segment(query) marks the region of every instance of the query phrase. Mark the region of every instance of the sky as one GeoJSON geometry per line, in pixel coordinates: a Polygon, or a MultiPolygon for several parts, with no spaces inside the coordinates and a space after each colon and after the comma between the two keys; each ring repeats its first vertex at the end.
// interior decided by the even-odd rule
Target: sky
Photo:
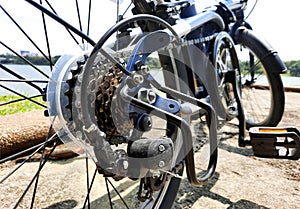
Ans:
{"type": "MultiPolygon", "coordinates": [[[[287,0],[283,1],[273,0],[259,0],[253,12],[248,19],[248,22],[252,24],[253,30],[270,43],[273,47],[279,54],[282,59],[286,61],[289,60],[300,60],[300,24],[299,22],[300,18],[300,14],[299,10],[300,2],[296,0],[287,0]]],[[[252,0],[248,2],[253,2],[252,0]]]]}
{"type": "MultiPolygon", "coordinates": [[[[270,43],[283,60],[300,60],[300,43],[299,39],[300,33],[300,29],[298,20],[300,19],[299,2],[295,0],[276,1],[274,0],[258,0],[257,5],[247,21],[251,24],[255,32],[270,43]]],[[[11,12],[12,16],[16,17],[16,21],[23,27],[26,32],[36,40],[42,40],[44,43],[44,33],[41,26],[41,14],[33,10],[31,6],[23,0],[0,0],[0,5],[11,12]]],[[[91,27],[92,28],[90,36],[96,41],[100,39],[104,32],[114,24],[116,17],[116,4],[108,0],[93,1],[93,14],[97,19],[93,19],[91,27]]],[[[7,43],[16,51],[23,50],[29,50],[34,53],[38,52],[27,39],[25,39],[7,17],[1,9],[0,12],[0,24],[1,30],[0,37],[0,41],[7,43]]],[[[58,25],[52,21],[48,20],[48,28],[52,31],[49,36],[50,42],[53,45],[52,54],[57,54],[74,52],[80,49],[77,47],[76,49],[69,47],[74,44],[67,34],[64,28],[58,25]]],[[[71,0],[50,0],[55,7],[57,2],[59,6],[55,8],[58,14],[69,21],[73,24],[78,25],[78,22],[73,22],[76,18],[76,12],[72,15],[71,11],[77,10],[74,4],[70,6],[71,0]]],[[[197,0],[199,5],[211,2],[215,3],[214,0],[197,0]]],[[[247,14],[254,4],[255,0],[249,0],[247,14]]],[[[121,10],[124,9],[130,0],[124,0],[121,10]]],[[[87,22],[87,15],[83,15],[83,22],[87,22]]],[[[6,52],[4,48],[0,46],[0,53],[6,52]]],[[[82,15],[87,10],[87,7],[81,10],[82,15]]],[[[86,0],[79,0],[79,2],[89,2],[86,0]]],[[[40,47],[44,50],[46,45],[40,47]]]]}

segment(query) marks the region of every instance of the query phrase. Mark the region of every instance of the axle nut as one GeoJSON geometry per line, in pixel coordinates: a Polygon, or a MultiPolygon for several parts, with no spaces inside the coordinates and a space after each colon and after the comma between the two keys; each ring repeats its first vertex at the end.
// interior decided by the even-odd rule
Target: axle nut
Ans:
{"type": "Polygon", "coordinates": [[[161,145],[158,146],[158,150],[161,152],[164,152],[165,150],[165,146],[161,144],[161,145]]]}

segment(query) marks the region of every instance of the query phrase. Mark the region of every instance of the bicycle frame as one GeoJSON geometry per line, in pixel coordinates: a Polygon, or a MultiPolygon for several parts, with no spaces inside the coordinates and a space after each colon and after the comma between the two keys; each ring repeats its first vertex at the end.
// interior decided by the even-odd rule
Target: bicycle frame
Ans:
{"type": "MultiPolygon", "coordinates": [[[[120,22],[104,35],[104,37],[97,43],[80,31],[69,24],[41,5],[31,0],[26,1],[64,26],[69,30],[73,32],[91,44],[95,48],[91,54],[101,48],[101,44],[107,35],[108,35],[122,24],[126,25],[126,21],[130,21],[136,18],[136,20],[145,18],[157,22],[154,24],[149,24],[148,27],[149,32],[154,31],[159,29],[157,23],[166,27],[172,33],[168,36],[177,38],[186,37],[186,40],[193,40],[196,36],[200,34],[199,28],[207,24],[214,24],[214,28],[213,33],[208,36],[203,37],[204,41],[208,40],[215,37],[215,32],[225,31],[228,27],[225,18],[231,12],[226,10],[226,5],[220,4],[222,6],[213,7],[204,11],[197,13],[193,1],[187,0],[168,5],[162,5],[165,7],[183,6],[180,17],[174,24],[169,24],[158,17],[152,16],[148,17],[144,14],[152,14],[148,7],[148,3],[143,0],[132,1],[138,12],[131,18],[120,22]],[[222,17],[224,11],[225,16],[222,17]],[[140,13],[142,15],[136,15],[140,13]]],[[[216,119],[215,110],[209,105],[199,100],[190,98],[183,94],[177,94],[170,89],[163,89],[167,92],[171,92],[181,98],[190,101],[196,102],[198,106],[204,108],[209,114],[208,121],[210,121],[210,131],[211,153],[210,160],[207,172],[199,179],[196,176],[193,153],[191,135],[188,126],[183,126],[183,136],[189,140],[184,148],[188,154],[186,156],[187,172],[190,182],[196,186],[200,186],[210,178],[213,174],[217,164],[216,119]]],[[[224,112],[221,102],[217,83],[212,81],[216,81],[217,73],[209,62],[209,60],[202,55],[206,64],[202,66],[198,66],[199,62],[196,57],[184,61],[184,63],[193,63],[192,65],[181,68],[177,65],[175,61],[167,57],[160,56],[161,61],[168,62],[170,67],[177,70],[178,75],[184,74],[184,72],[190,69],[198,69],[202,67],[204,71],[210,72],[209,74],[201,72],[195,72],[195,75],[199,75],[200,79],[205,82],[207,90],[211,96],[212,100],[216,107],[215,109],[220,112],[224,112]]],[[[240,134],[240,141],[244,141],[244,121],[242,109],[240,100],[238,102],[239,106],[240,134]]],[[[131,102],[135,101],[135,105],[142,109],[151,112],[152,108],[140,101],[136,101],[131,97],[131,102]]],[[[134,65],[129,65],[131,68],[124,69],[121,65],[120,68],[126,75],[130,75],[134,70],[134,65]]],[[[175,125],[184,124],[182,120],[178,120],[175,116],[169,115],[170,119],[175,125]]],[[[189,46],[187,49],[189,55],[196,54],[189,46]]],[[[243,8],[245,2],[235,5],[235,8],[243,8]]],[[[231,75],[230,80],[235,83],[234,79],[235,75],[231,75]]],[[[133,59],[130,63],[136,63],[138,59],[133,59]]],[[[235,87],[235,95],[239,97],[237,89],[235,87]]],[[[107,161],[114,158],[107,155],[107,161]]],[[[176,59],[186,59],[180,55],[176,59]]],[[[194,92],[197,87],[190,86],[194,92]]],[[[203,53],[207,53],[210,49],[205,49],[203,53]]],[[[110,58],[112,62],[117,64],[112,57],[110,58]]],[[[168,114],[167,112],[161,112],[161,110],[157,109],[158,112],[168,114]]],[[[158,102],[155,106],[160,107],[158,102]]],[[[88,108],[83,108],[83,110],[88,110],[88,108]]],[[[195,44],[198,50],[200,48],[195,44]]],[[[110,54],[103,52],[108,56],[110,54]]],[[[123,96],[126,97],[126,91],[123,96]]],[[[140,57],[134,55],[132,57],[140,57]]],[[[88,125],[90,121],[86,121],[88,125]]],[[[162,101],[168,103],[169,101],[162,101]]],[[[225,37],[228,39],[231,37],[225,37]]]]}
{"type": "MultiPolygon", "coordinates": [[[[199,76],[201,80],[205,82],[208,91],[218,111],[216,112],[224,112],[223,107],[220,103],[220,97],[217,83],[212,81],[216,81],[217,74],[213,66],[208,64],[208,59],[206,55],[202,56],[196,51],[193,50],[193,47],[183,47],[183,50],[187,50],[188,58],[171,51],[166,52],[167,56],[160,56],[161,63],[172,68],[172,71],[177,71],[177,74],[181,76],[185,74],[185,72],[191,69],[195,74],[199,76]],[[181,61],[184,60],[183,63],[193,63],[189,66],[182,67],[177,61],[181,61]],[[195,72],[194,69],[202,69],[207,72],[211,72],[208,75],[204,72],[195,72]],[[202,57],[200,63],[198,57],[202,57]],[[202,63],[207,63],[203,65],[202,63]]],[[[199,28],[209,23],[214,23],[216,29],[214,33],[218,31],[223,31],[227,28],[221,15],[219,15],[216,11],[208,10],[197,14],[194,5],[189,5],[187,11],[180,15],[184,18],[179,18],[172,27],[178,37],[186,37],[187,41],[195,39],[200,33],[199,28]]],[[[210,129],[211,155],[209,166],[206,174],[199,179],[196,176],[194,162],[193,151],[187,152],[190,153],[186,156],[187,174],[190,182],[195,186],[200,186],[210,178],[214,172],[217,161],[217,148],[215,136],[216,136],[216,127],[214,126],[216,117],[213,108],[206,109],[209,113],[210,129]]],[[[234,74],[228,75],[228,79],[233,85],[235,94],[239,108],[240,134],[239,141],[244,142],[244,137],[245,121],[237,85],[236,87],[235,82],[236,75],[234,74]]],[[[146,5],[142,6],[140,1],[133,1],[136,7],[137,11],[144,13],[150,13],[149,9],[146,5]]],[[[159,29],[159,25],[149,24],[146,30],[153,31],[159,29]]],[[[202,39],[207,41],[211,38],[215,38],[214,34],[210,34],[202,39]]],[[[137,106],[141,109],[145,104],[141,103],[138,105],[139,101],[135,101],[137,106]]],[[[216,37],[230,39],[230,37],[224,34],[216,37]]],[[[189,135],[184,135],[184,138],[188,141],[192,141],[189,135]]],[[[199,100],[197,103],[199,107],[203,107],[204,103],[199,100]]],[[[136,63],[143,60],[135,59],[129,63],[136,63]]],[[[194,48],[199,49],[198,43],[195,43],[194,48]]],[[[136,51],[143,54],[143,50],[137,49],[136,51]]],[[[173,122],[178,126],[183,123],[173,122]]],[[[178,3],[181,4],[188,1],[182,1],[178,3]]],[[[190,86],[193,91],[196,87],[190,86]]],[[[132,99],[127,101],[134,101],[134,98],[130,98],[132,99]]],[[[160,86],[155,86],[160,90],[160,86]]],[[[191,147],[191,145],[186,145],[186,147],[191,147]]],[[[150,54],[151,52],[146,52],[146,54],[150,54]]],[[[133,69],[128,69],[129,71],[133,71],[133,69]]],[[[173,91],[171,95],[176,94],[173,91]]],[[[150,106],[148,111],[152,110],[150,106]]],[[[208,48],[204,51],[208,52],[208,48]]],[[[189,132],[187,128],[185,131],[189,132]]]]}
{"type": "MultiPolygon", "coordinates": [[[[172,26],[179,36],[183,36],[188,34],[189,32],[210,21],[216,22],[221,28],[225,28],[225,24],[223,18],[214,11],[208,11],[197,13],[194,8],[191,10],[184,13],[185,18],[180,18],[179,22],[172,26]]],[[[97,43],[82,32],[77,29],[67,22],[62,19],[54,13],[37,3],[32,0],[25,0],[30,4],[46,14],[50,17],[64,26],[85,40],[93,46],[97,43]]],[[[227,6],[231,9],[240,9],[244,7],[246,1],[242,1],[239,3],[235,3],[230,0],[227,6]]],[[[136,6],[140,6],[139,4],[139,0],[132,1],[136,6]]],[[[150,13],[144,9],[146,8],[141,8],[145,14],[150,13]]],[[[181,2],[188,2],[189,0],[185,1],[185,0],[181,2]]]]}
{"type": "MultiPolygon", "coordinates": [[[[252,27],[245,21],[244,12],[248,0],[226,0],[198,11],[193,0],[174,0],[170,2],[157,0],[131,0],[132,12],[132,16],[125,18],[118,15],[118,21],[97,41],[89,37],[91,3],[88,12],[87,34],[82,32],[81,18],[78,5],[76,7],[80,30],[58,16],[48,1],[26,0],[42,17],[48,54],[42,53],[49,63],[52,72],[47,78],[47,85],[44,89],[34,85],[37,80],[27,80],[0,64],[3,70],[18,78],[15,82],[23,82],[38,89],[45,102],[45,116],[52,119],[49,131],[55,128],[55,137],[45,141],[47,145],[51,142],[75,143],[80,149],[69,148],[74,152],[86,153],[95,163],[96,170],[90,187],[88,168],[87,173],[88,193],[85,202],[89,201],[89,193],[97,172],[104,178],[110,205],[114,207],[110,193],[109,182],[124,204],[128,208],[126,202],[142,201],[142,208],[171,208],[185,168],[188,180],[194,186],[199,187],[214,176],[218,160],[218,148],[219,128],[234,118],[238,119],[239,146],[251,145],[256,156],[298,159],[300,147],[299,134],[294,135],[295,129],[282,129],[280,133],[275,129],[250,130],[250,140],[245,140],[245,129],[264,123],[271,126],[280,120],[284,109],[280,75],[286,68],[273,48],[251,33],[252,27]],[[71,55],[62,55],[54,65],[50,51],[47,28],[49,19],[45,19],[44,15],[58,23],[58,27],[64,26],[62,36],[52,36],[59,41],[64,40],[63,35],[68,31],[76,46],[81,48],[81,52],[72,51],[71,55]],[[117,193],[122,187],[116,189],[107,179],[140,181],[136,200],[132,201],[131,195],[117,193]],[[258,112],[250,110],[253,95],[263,96],[266,101],[272,100],[266,115],[253,116],[258,112]],[[256,79],[262,75],[269,80],[263,92],[259,90],[247,91],[255,89],[256,79]],[[236,44],[250,56],[250,69],[237,54],[236,44]],[[278,156],[278,145],[288,150],[284,156],[278,156]],[[205,162],[207,167],[201,171],[201,176],[197,173],[205,162]],[[241,100],[242,92],[245,103],[245,113],[241,100]],[[92,46],[93,50],[88,52],[85,44],[92,46]],[[292,142],[287,139],[291,136],[295,137],[292,142]],[[123,196],[128,196],[129,200],[125,202],[123,196]],[[149,65],[154,67],[151,73],[149,65]],[[294,155],[289,155],[290,148],[294,155]],[[78,41],[78,37],[82,38],[82,42],[78,41]],[[280,140],[284,136],[286,141],[280,140]],[[250,74],[252,78],[248,80],[250,74]]],[[[36,45],[8,12],[0,4],[0,8],[28,39],[32,44],[36,45]]],[[[19,204],[44,165],[44,152],[42,165],[16,204],[19,204]]],[[[2,160],[4,162],[25,152],[25,151],[2,160]]],[[[16,19],[21,17],[11,6],[12,14],[16,12],[16,19]]],[[[73,16],[66,14],[66,18],[73,22],[73,16]]],[[[53,44],[50,49],[55,49],[60,44],[53,44]]],[[[34,190],[31,206],[36,196],[34,190]]],[[[21,58],[16,51],[9,50],[21,58]]],[[[35,31],[29,26],[30,33],[35,31]]],[[[50,30],[60,34],[59,30],[50,30]]],[[[14,41],[7,39],[8,44],[14,41]]],[[[1,42],[6,49],[10,48],[1,42]]],[[[62,46],[68,46],[66,41],[62,46]]],[[[99,28],[97,23],[95,32],[99,28]]],[[[31,65],[36,68],[36,63],[31,65]]],[[[56,144],[46,160],[55,148],[56,144]]],[[[56,7],[62,9],[66,7],[56,7]]]]}
{"type": "MultiPolygon", "coordinates": [[[[97,43],[83,33],[60,18],[55,14],[32,0],[25,0],[29,3],[63,25],[69,30],[73,32],[91,44],[94,48],[92,53],[100,49],[104,40],[121,25],[126,25],[126,22],[142,20],[144,18],[155,23],[146,23],[146,31],[151,32],[163,29],[158,26],[162,25],[167,29],[161,30],[172,38],[179,39],[183,37],[187,41],[192,41],[196,38],[202,37],[204,41],[208,42],[217,37],[215,33],[226,32],[230,35],[223,33],[217,38],[223,38],[230,42],[233,39],[239,38],[238,34],[245,30],[245,28],[251,29],[250,25],[244,21],[244,16],[243,12],[247,2],[243,0],[237,2],[229,1],[207,8],[203,11],[197,12],[193,0],[187,0],[179,1],[158,5],[164,16],[169,14],[165,11],[169,8],[173,8],[179,17],[176,20],[170,17],[165,20],[161,19],[160,15],[156,15],[152,4],[148,3],[144,0],[132,0],[135,7],[133,11],[134,16],[128,19],[121,21],[105,34],[99,42],[97,43]]],[[[216,116],[214,112],[224,112],[221,102],[217,83],[207,81],[215,81],[218,73],[214,70],[213,66],[208,64],[209,55],[212,49],[207,46],[202,46],[201,50],[208,56],[203,61],[204,65],[198,66],[199,62],[196,57],[190,56],[187,59],[178,53],[174,58],[179,60],[183,59],[185,63],[192,63],[190,66],[180,67],[177,62],[169,57],[174,57],[174,53],[170,56],[160,56],[160,61],[168,64],[172,71],[176,70],[178,75],[186,75],[190,85],[194,83],[195,76],[185,73],[190,70],[202,68],[203,72],[194,72],[194,75],[199,75],[200,80],[206,83],[205,87],[211,96],[214,108],[211,107],[199,100],[194,100],[200,107],[204,107],[209,114],[209,121],[211,121],[212,132],[212,137],[216,137],[216,127],[212,125],[215,121],[216,116]],[[210,72],[208,75],[205,71],[210,72]]],[[[208,171],[200,180],[196,178],[194,163],[193,154],[188,154],[186,160],[189,179],[192,184],[197,186],[201,185],[211,177],[216,166],[217,160],[217,148],[215,139],[210,139],[213,145],[211,152],[211,159],[208,171]]],[[[239,137],[239,145],[243,146],[247,143],[244,140],[245,120],[238,88],[235,84],[235,74],[228,75],[228,80],[234,87],[234,92],[237,99],[239,115],[238,113],[240,134],[239,137]]],[[[126,70],[123,66],[118,66],[126,75],[130,76],[135,70],[133,64],[130,64],[126,70]]],[[[136,101],[135,105],[150,112],[152,109],[144,103],[131,98],[131,101],[136,101]]],[[[271,48],[267,46],[268,51],[264,52],[266,58],[277,58],[276,52],[273,52],[271,48]]],[[[139,51],[137,47],[136,53],[130,63],[141,61],[136,55],[139,51]]],[[[196,90],[199,86],[192,85],[188,87],[196,94],[196,90]]],[[[184,49],[190,55],[194,54],[190,46],[184,49]]],[[[174,124],[180,124],[177,119],[173,117],[174,124]]],[[[199,41],[193,45],[199,49],[199,41]]],[[[277,72],[282,73],[284,68],[279,68],[277,72]]],[[[118,64],[111,56],[110,59],[113,63],[118,64]]],[[[177,95],[188,100],[189,98],[183,95],[177,95]]],[[[163,89],[167,92],[171,89],[163,89]]],[[[157,102],[156,107],[161,106],[157,102]]],[[[126,98],[126,91],[123,96],[126,98]]],[[[188,139],[190,134],[186,134],[188,139]]],[[[152,52],[146,52],[147,55],[152,52]]],[[[110,55],[102,51],[108,56],[110,55]]],[[[237,70],[240,67],[236,66],[237,70]]]]}

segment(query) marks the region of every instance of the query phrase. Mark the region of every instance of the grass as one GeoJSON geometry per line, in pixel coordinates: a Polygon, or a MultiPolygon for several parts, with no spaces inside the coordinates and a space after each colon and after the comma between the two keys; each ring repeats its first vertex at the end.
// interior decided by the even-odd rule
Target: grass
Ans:
{"type": "MultiPolygon", "coordinates": [[[[34,110],[40,109],[44,109],[44,108],[28,100],[22,100],[24,101],[20,101],[5,105],[1,106],[0,107],[0,116],[11,114],[19,113],[24,112],[28,112],[34,110]]],[[[12,96],[8,95],[10,96],[0,96],[0,104],[16,100],[23,98],[19,96],[12,96]]],[[[46,103],[41,99],[43,98],[40,97],[36,98],[31,99],[45,105],[46,103]]]]}
{"type": "Polygon", "coordinates": [[[289,77],[292,75],[289,73],[288,73],[279,74],[282,76],[289,77]]]}

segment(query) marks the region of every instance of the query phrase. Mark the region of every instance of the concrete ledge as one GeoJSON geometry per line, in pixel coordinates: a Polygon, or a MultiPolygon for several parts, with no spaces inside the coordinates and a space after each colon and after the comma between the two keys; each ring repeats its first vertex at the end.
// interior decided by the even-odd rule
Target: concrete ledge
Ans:
{"type": "MultiPolygon", "coordinates": [[[[293,92],[300,93],[300,86],[284,86],[285,92],[293,92]]],[[[252,86],[257,89],[267,89],[270,87],[266,85],[256,85],[258,84],[252,86]]]]}
{"type": "Polygon", "coordinates": [[[0,117],[1,122],[0,127],[0,158],[3,158],[12,154],[26,149],[42,142],[45,141],[46,137],[47,137],[50,125],[50,118],[44,117],[42,109],[35,111],[4,116],[0,117]]]}

